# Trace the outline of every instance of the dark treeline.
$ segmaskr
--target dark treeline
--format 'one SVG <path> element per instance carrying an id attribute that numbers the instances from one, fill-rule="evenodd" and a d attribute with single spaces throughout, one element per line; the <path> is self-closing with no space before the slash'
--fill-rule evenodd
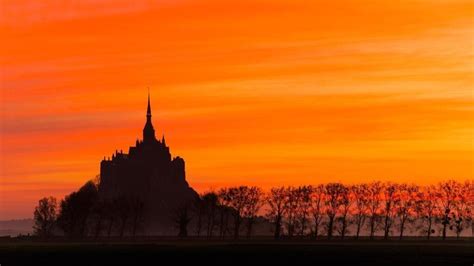
<path id="1" fill-rule="evenodd" d="M 358 239 L 363 236 L 372 239 L 377 236 L 386 239 L 393 237 L 403 238 L 407 233 L 429 239 L 434 236 L 439 236 L 445 239 L 451 231 L 458 239 L 462 232 L 469 229 L 473 235 L 474 181 L 467 181 L 463 183 L 451 180 L 428 186 L 421 186 L 409 184 L 374 182 L 350 185 L 339 183 L 320 184 L 315 186 L 275 187 L 265 193 L 261 188 L 244 186 L 226 188 L 202 194 L 192 202 L 187 202 L 170 215 L 170 221 L 176 225 L 176 234 L 180 237 L 194 236 L 213 238 L 237 238 L 271 234 L 276 238 L 319 238 Z M 41 237 L 49 237 L 53 235 L 63 235 L 67 237 L 117 237 L 141 235 L 146 234 L 144 227 L 145 219 L 143 202 L 139 198 L 125 197 L 109 200 L 100 199 L 96 182 L 90 181 L 77 191 L 67 196 L 58 204 L 57 200 L 51 197 L 41 199 L 34 212 L 35 226 L 35 234 Z"/>
<path id="2" fill-rule="evenodd" d="M 50 237 L 56 234 L 74 238 L 92 237 L 107 236 L 107 237 L 114 236 L 134 235 L 143 229 L 143 202 L 137 197 L 121 197 L 109 200 L 100 199 L 98 191 L 98 186 L 96 182 L 89 181 L 78 190 L 66 196 L 58 205 L 57 200 L 53 197 L 44 198 L 40 200 L 34 212 L 34 231 L 35 235 L 46 238 Z"/>

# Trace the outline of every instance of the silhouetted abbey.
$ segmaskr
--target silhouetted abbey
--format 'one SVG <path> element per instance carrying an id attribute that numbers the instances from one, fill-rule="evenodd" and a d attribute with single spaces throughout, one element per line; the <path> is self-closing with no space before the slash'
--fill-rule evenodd
<path id="1" fill-rule="evenodd" d="M 138 199 L 143 203 L 143 217 L 147 233 L 171 229 L 172 214 L 184 203 L 197 197 L 197 193 L 187 184 L 185 173 L 185 161 L 180 157 L 172 157 L 163 135 L 161 141 L 156 139 L 152 120 L 150 100 L 150 95 L 148 95 L 147 119 L 143 131 L 143 141 L 137 140 L 135 146 L 130 147 L 128 154 L 117 151 L 110 158 L 102 160 L 100 167 L 100 178 L 99 193 L 104 199 L 111 200 L 119 198 Z"/>

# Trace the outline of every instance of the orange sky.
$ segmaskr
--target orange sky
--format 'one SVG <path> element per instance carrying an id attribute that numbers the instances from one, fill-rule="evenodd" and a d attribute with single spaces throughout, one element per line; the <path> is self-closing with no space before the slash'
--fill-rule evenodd
<path id="1" fill-rule="evenodd" d="M 473 179 L 473 41 L 472 0 L 327 1 L 259 1 L 255 0 L 223 1 L 98 1 L 0 0 L 0 219 L 30 217 L 39 197 L 52 195 L 62 197 L 99 173 L 99 161 L 117 149 L 127 150 L 140 135 L 145 121 L 147 86 L 151 88 L 154 125 L 159 136 L 164 132 L 173 154 L 185 157 L 188 181 L 199 191 L 239 184 L 270 186 L 334 181 L 355 182 L 377 179 L 426 184 L 448 178 Z"/>

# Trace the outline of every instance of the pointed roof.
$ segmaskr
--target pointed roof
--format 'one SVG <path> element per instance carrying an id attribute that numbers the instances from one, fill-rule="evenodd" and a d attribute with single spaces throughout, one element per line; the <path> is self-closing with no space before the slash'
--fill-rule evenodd
<path id="1" fill-rule="evenodd" d="M 151 110 L 150 97 L 150 93 L 148 90 L 148 103 L 147 112 L 147 116 L 151 116 Z"/>
<path id="2" fill-rule="evenodd" d="M 155 135 L 155 131 L 152 124 L 151 113 L 150 94 L 149 92 L 148 94 L 148 98 L 147 117 L 146 115 L 147 118 L 145 126 L 143 130 L 143 139 L 145 143 L 150 143 L 156 141 Z"/>

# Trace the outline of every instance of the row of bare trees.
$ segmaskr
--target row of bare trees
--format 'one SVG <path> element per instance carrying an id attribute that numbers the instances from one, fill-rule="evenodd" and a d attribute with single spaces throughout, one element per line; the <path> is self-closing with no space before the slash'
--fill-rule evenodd
<path id="1" fill-rule="evenodd" d="M 187 203 L 183 207 L 178 209 L 176 223 L 179 230 L 178 236 L 188 236 L 188 224 L 192 224 L 194 228 L 193 235 L 198 236 L 204 235 L 208 237 L 218 236 L 223 238 L 227 236 L 233 236 L 237 239 L 244 227 L 248 237 L 251 237 L 253 226 L 255 223 L 259 213 L 258 213 L 264 203 L 264 194 L 260 188 L 256 187 L 239 186 L 239 187 L 224 188 L 217 192 L 209 192 L 201 195 L 191 203 Z"/>
<path id="2" fill-rule="evenodd" d="M 413 235 L 431 237 L 435 234 L 445 239 L 451 230 L 458 238 L 465 229 L 470 227 L 473 233 L 474 181 L 467 181 L 463 183 L 450 180 L 436 185 L 422 186 L 411 184 L 388 183 L 376 182 L 348 185 L 340 183 L 331 183 L 312 186 L 286 187 L 276 187 L 265 193 L 260 188 L 243 186 L 224 188 L 216 192 L 203 193 L 193 205 L 186 207 L 186 215 L 183 220 L 182 212 L 177 222 L 181 236 L 188 235 L 182 233 L 183 228 L 187 230 L 187 224 L 194 226 L 194 234 L 201 237 L 204 231 L 209 238 L 217 232 L 220 237 L 228 236 L 239 237 L 242 232 L 249 238 L 253 233 L 253 228 L 257 220 L 271 230 L 275 238 L 286 237 L 310 237 L 315 238 L 324 236 L 330 239 L 336 236 L 343 239 L 350 235 L 357 240 L 362 236 L 368 236 L 371 240 L 378 235 L 386 239 L 396 234 L 401 240 L 408 231 Z M 259 230 L 258 234 L 268 234 L 269 230 Z"/>
<path id="3" fill-rule="evenodd" d="M 375 182 L 349 185 L 334 183 L 293 187 L 276 187 L 264 192 L 260 187 L 248 186 L 230 187 L 202 194 L 195 200 L 185 204 L 168 217 L 175 223 L 180 237 L 193 236 L 206 237 L 237 238 L 243 235 L 249 238 L 256 234 L 263 235 L 273 234 L 276 239 L 296 237 L 316 238 L 325 237 L 329 239 L 336 237 L 343 239 L 349 237 L 358 239 L 362 236 L 388 238 L 396 235 L 401 239 L 407 234 L 429 237 L 439 236 L 444 239 L 450 234 L 460 237 L 462 232 L 470 227 L 473 235 L 474 181 L 459 182 L 451 180 L 428 186 L 408 184 Z M 88 182 L 81 189 L 68 195 L 58 204 L 56 198 L 42 198 L 34 212 L 36 234 L 45 237 L 52 235 L 58 228 L 65 236 L 78 237 L 119 236 L 145 234 L 143 213 L 144 203 L 137 198 L 124 197 L 111 200 L 104 200 L 99 197 L 96 183 Z"/>

